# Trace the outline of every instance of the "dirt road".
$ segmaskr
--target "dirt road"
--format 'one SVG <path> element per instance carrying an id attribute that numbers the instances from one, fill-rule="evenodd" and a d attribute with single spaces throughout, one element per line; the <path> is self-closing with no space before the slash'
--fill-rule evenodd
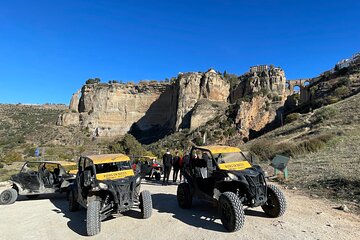
<path id="1" fill-rule="evenodd" d="M 300 195 L 297 191 L 284 190 L 288 203 L 288 209 L 283 217 L 277 219 L 267 218 L 260 208 L 246 211 L 246 220 L 244 228 L 234 234 L 226 232 L 217 216 L 216 210 L 203 202 L 195 201 L 192 210 L 183 210 L 178 207 L 176 199 L 176 185 L 162 186 L 156 182 L 144 182 L 141 188 L 151 190 L 154 210 L 151 219 L 140 219 L 140 215 L 138 210 L 131 211 L 122 216 L 102 222 L 101 233 L 91 239 L 165 239 L 192 239 L 196 240 L 207 239 L 295 239 L 360 239 L 360 217 L 334 209 L 332 204 L 323 200 L 316 200 Z M 73 213 L 68 211 L 67 201 L 64 196 L 54 195 L 33 200 L 21 198 L 12 205 L 0 206 L 0 238 L 5 240 L 14 239 L 78 239 L 85 238 L 86 231 L 85 226 L 86 211 L 83 209 Z"/>

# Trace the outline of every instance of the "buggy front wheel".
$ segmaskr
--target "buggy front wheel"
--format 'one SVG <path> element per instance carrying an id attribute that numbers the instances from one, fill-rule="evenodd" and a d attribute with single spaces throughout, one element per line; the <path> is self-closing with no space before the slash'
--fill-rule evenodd
<path id="1" fill-rule="evenodd" d="M 140 193 L 140 204 L 139 206 L 141 211 L 141 215 L 143 219 L 149 218 L 152 214 L 152 202 L 151 193 L 147 190 L 145 190 Z"/>
<path id="2" fill-rule="evenodd" d="M 283 193 L 278 187 L 274 185 L 268 184 L 267 187 L 267 202 L 263 205 L 261 206 L 265 213 L 269 216 L 274 218 L 282 216 L 285 212 L 286 208 L 286 201 L 285 197 Z"/>
<path id="3" fill-rule="evenodd" d="M 97 199 L 91 200 L 88 202 L 87 213 L 87 235 L 89 236 L 93 236 L 99 233 L 101 229 L 101 225 L 100 210 L 101 204 L 100 199 L 96 198 Z"/>
<path id="4" fill-rule="evenodd" d="M 219 198 L 218 209 L 221 221 L 223 225 L 229 232 L 233 232 L 237 231 L 243 227 L 245 220 L 245 216 L 242 203 L 241 202 L 236 194 L 232 192 L 225 192 L 221 194 Z"/>

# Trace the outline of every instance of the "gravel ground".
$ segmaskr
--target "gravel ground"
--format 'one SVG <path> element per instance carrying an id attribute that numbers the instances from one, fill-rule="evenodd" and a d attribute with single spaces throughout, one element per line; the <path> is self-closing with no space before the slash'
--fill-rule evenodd
<path id="1" fill-rule="evenodd" d="M 151 190 L 153 203 L 153 216 L 148 219 L 141 219 L 139 210 L 135 209 L 124 214 L 102 222 L 101 233 L 91 238 L 95 239 L 158 239 L 192 239 L 196 240 L 209 239 L 288 239 L 360 239 L 360 216 L 334 209 L 335 205 L 325 199 L 311 199 L 294 190 L 283 190 L 287 198 L 288 208 L 284 216 L 276 219 L 268 218 L 260 208 L 246 210 L 246 219 L 244 227 L 240 231 L 233 233 L 226 232 L 218 218 L 216 210 L 210 205 L 199 201 L 194 201 L 192 209 L 184 210 L 179 208 L 176 199 L 177 184 L 162 186 L 160 182 L 152 181 L 143 181 L 142 189 Z M 79 239 L 86 238 L 86 210 L 82 209 L 77 212 L 69 212 L 67 202 L 64 195 L 53 195 L 41 197 L 33 201 L 20 196 L 13 205 L 0 206 L 0 238 L 5 240 L 14 239 Z"/>

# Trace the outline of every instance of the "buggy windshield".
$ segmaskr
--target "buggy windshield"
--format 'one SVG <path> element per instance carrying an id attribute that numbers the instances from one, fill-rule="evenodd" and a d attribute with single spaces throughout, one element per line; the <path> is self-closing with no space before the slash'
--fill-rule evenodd
<path id="1" fill-rule="evenodd" d="M 95 165 L 96 169 L 96 173 L 98 174 L 100 173 L 115 172 L 123 170 L 127 170 L 132 169 L 129 161 L 118 161 L 120 162 L 116 162 L 97 164 Z"/>
<path id="2" fill-rule="evenodd" d="M 213 155 L 215 160 L 218 164 L 225 163 L 238 162 L 243 161 L 247 161 L 247 160 L 244 155 L 240 152 L 235 152 L 233 153 L 223 153 L 215 154 Z"/>

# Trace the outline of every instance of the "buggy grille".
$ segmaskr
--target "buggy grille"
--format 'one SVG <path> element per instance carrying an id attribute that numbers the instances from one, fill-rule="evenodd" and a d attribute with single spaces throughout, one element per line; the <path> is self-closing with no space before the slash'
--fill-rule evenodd
<path id="1" fill-rule="evenodd" d="M 266 188 L 265 179 L 263 175 L 261 174 L 256 174 L 258 175 L 248 176 L 250 175 L 245 176 L 247 181 L 249 185 L 249 190 L 250 194 L 258 200 L 260 200 L 260 198 L 263 198 L 266 194 Z"/>
<path id="2" fill-rule="evenodd" d="M 127 203 L 132 200 L 132 195 L 131 186 L 128 184 L 124 185 L 118 184 L 114 186 L 118 200 L 121 205 L 123 205 Z"/>

